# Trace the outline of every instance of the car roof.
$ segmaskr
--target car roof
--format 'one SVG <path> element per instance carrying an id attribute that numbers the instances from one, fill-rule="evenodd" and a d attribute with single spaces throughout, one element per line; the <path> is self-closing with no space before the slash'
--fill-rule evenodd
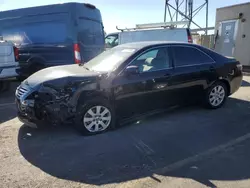
<path id="1" fill-rule="evenodd" d="M 132 48 L 141 49 L 147 47 L 151 47 L 161 45 L 169 45 L 173 44 L 177 45 L 175 44 L 183 45 L 196 46 L 198 45 L 186 42 L 172 41 L 145 41 L 141 42 L 125 43 L 127 44 L 118 45 L 121 47 L 128 48 Z"/>

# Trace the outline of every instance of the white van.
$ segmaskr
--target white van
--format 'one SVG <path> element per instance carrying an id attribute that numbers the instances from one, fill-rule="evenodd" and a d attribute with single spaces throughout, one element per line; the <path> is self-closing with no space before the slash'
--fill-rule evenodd
<path id="1" fill-rule="evenodd" d="M 165 26 L 160 26 L 160 22 L 158 25 L 157 23 L 158 29 L 149 29 L 156 27 L 156 24 L 141 24 L 136 26 L 138 27 L 131 29 L 124 30 L 122 29 L 118 29 L 122 31 L 120 32 L 112 33 L 108 34 L 105 38 L 105 42 L 106 48 L 111 48 L 118 45 L 126 43 L 134 42 L 147 41 L 176 41 L 193 43 L 191 34 L 190 29 L 186 28 L 178 28 L 174 27 L 162 28 Z"/>
<path id="2" fill-rule="evenodd" d="M 12 42 L 2 41 L 0 41 L 0 92 L 4 90 L 6 90 L 9 85 L 9 83 L 8 79 L 13 78 L 15 78 L 17 75 L 16 69 L 19 68 L 19 64 L 18 60 L 19 56 L 18 50 L 14 45 Z"/>

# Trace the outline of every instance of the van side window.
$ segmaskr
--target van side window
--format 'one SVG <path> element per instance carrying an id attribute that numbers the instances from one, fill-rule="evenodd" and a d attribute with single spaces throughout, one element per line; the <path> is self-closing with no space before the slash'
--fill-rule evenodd
<path id="1" fill-rule="evenodd" d="M 201 64 L 212 63 L 214 62 L 209 56 L 195 48 L 191 47 L 179 46 L 174 46 L 173 49 L 174 55 L 174 59 L 175 65 L 176 67 L 180 66 L 197 65 Z"/>
<path id="2" fill-rule="evenodd" d="M 168 50 L 168 48 L 162 47 L 161 48 L 150 50 L 144 53 L 131 63 L 130 65 L 134 65 L 139 67 L 139 71 L 142 72 L 149 72 L 166 69 L 171 67 Z"/>
<path id="3" fill-rule="evenodd" d="M 118 34 L 114 34 L 116 35 L 110 35 L 106 36 L 105 41 L 106 48 L 107 47 L 114 47 L 118 45 Z"/>

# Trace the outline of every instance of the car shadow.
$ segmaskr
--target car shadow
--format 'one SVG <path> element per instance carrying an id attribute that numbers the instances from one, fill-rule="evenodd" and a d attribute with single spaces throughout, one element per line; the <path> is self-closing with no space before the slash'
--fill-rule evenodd
<path id="1" fill-rule="evenodd" d="M 15 100 L 15 91 L 17 87 L 19 84 L 20 83 L 16 81 L 12 81 L 10 85 L 10 88 L 6 91 L 0 93 L 0 124 L 10 120 L 16 117 L 16 107 L 14 102 Z"/>
<path id="2" fill-rule="evenodd" d="M 16 117 L 17 116 L 16 109 L 15 105 L 13 104 L 8 104 L 10 105 L 5 105 L 1 106 L 0 104 L 0 124 L 1 124 L 10 120 Z"/>
<path id="3" fill-rule="evenodd" d="M 239 168 L 234 169 L 235 165 L 229 163 L 224 169 L 220 169 L 219 165 L 211 165 L 210 172 L 202 171 L 203 175 L 198 173 L 199 171 L 192 173 L 193 169 L 189 166 L 166 172 L 160 170 L 173 164 L 233 140 L 250 132 L 249 113 L 250 103 L 239 99 L 229 98 L 226 104 L 223 108 L 215 110 L 209 110 L 194 106 L 182 108 L 155 115 L 132 124 L 116 130 L 93 136 L 84 137 L 76 133 L 71 127 L 67 126 L 56 128 L 48 128 L 41 130 L 37 130 L 22 126 L 19 131 L 18 138 L 19 149 L 23 157 L 32 164 L 46 173 L 58 178 L 78 182 L 95 185 L 101 185 L 124 182 L 145 177 L 151 177 L 157 181 L 161 182 L 152 176 L 156 174 L 166 176 L 191 178 L 205 185 L 210 186 L 214 185 L 209 180 L 237 180 L 250 178 L 249 170 L 246 172 L 241 172 Z M 250 164 L 249 160 L 245 158 L 241 163 L 248 167 Z M 244 149 L 249 151 L 249 147 Z"/>

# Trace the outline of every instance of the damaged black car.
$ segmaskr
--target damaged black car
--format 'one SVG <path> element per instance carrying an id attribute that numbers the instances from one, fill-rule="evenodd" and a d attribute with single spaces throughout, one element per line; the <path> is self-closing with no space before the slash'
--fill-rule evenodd
<path id="1" fill-rule="evenodd" d="M 198 100 L 207 107 L 213 109 L 221 107 L 225 102 L 228 96 L 237 91 L 241 85 L 242 77 L 242 67 L 238 61 L 232 58 L 227 58 L 201 46 L 187 43 L 163 42 L 140 42 L 121 45 L 104 52 L 86 63 L 80 64 L 51 67 L 38 71 L 22 82 L 16 91 L 16 101 L 19 119 L 25 124 L 32 127 L 38 127 L 46 125 L 58 125 L 69 122 L 83 133 L 92 134 L 100 133 L 116 126 L 119 122 L 150 113 L 165 109 L 169 107 L 197 101 Z"/>

